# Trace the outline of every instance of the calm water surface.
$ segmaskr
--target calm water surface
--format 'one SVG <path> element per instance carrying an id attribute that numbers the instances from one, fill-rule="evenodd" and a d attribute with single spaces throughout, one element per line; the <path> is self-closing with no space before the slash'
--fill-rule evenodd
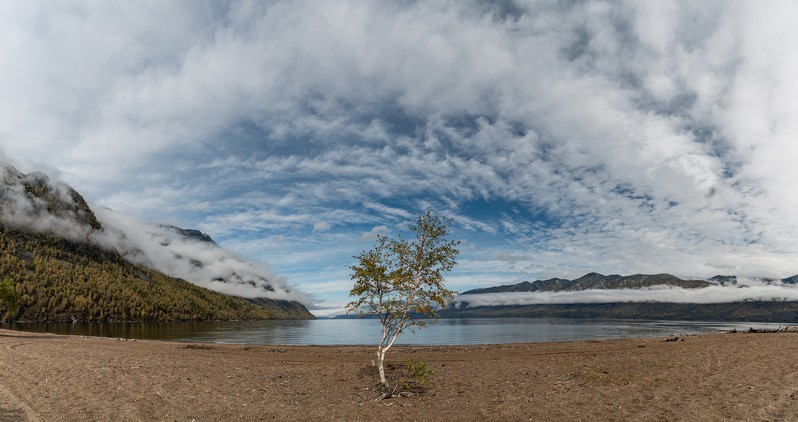
<path id="1" fill-rule="evenodd" d="M 35 324 L 0 324 L 0 328 L 52 333 L 109 337 L 195 342 L 271 345 L 372 345 L 379 340 L 381 324 L 375 320 L 345 319 L 321 319 L 308 321 L 245 321 L 231 322 L 95 324 L 81 323 Z M 493 319 L 443 319 L 416 333 L 406 332 L 399 337 L 396 344 L 413 345 L 454 345 L 565 341 L 625 338 L 656 337 L 674 335 L 685 335 L 736 330 L 743 331 L 751 327 L 758 329 L 776 329 L 779 324 L 706 322 L 551 319 L 497 318 Z"/>

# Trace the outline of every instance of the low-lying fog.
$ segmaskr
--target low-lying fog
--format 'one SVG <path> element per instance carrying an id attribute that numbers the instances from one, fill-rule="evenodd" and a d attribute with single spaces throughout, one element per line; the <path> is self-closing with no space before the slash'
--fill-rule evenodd
<path id="1" fill-rule="evenodd" d="M 627 289 L 605 290 L 596 289 L 577 291 L 547 292 L 526 292 L 492 293 L 461 295 L 456 298 L 456 302 L 467 302 L 471 307 L 482 306 L 528 305 L 535 304 L 603 303 L 628 302 L 660 302 L 683 303 L 721 303 L 750 300 L 763 301 L 777 300 L 786 301 L 798 301 L 798 287 L 793 287 L 782 285 L 764 285 L 752 280 L 751 284 L 742 284 L 738 286 L 712 286 L 703 288 L 691 289 L 664 286 L 639 289 Z"/>

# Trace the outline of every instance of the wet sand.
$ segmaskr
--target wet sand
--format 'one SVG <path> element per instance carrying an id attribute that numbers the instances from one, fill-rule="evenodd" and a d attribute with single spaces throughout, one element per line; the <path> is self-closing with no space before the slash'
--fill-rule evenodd
<path id="1" fill-rule="evenodd" d="M 798 419 L 798 332 L 719 334 L 683 337 L 683 341 L 666 342 L 664 338 L 502 345 L 429 347 L 399 347 L 390 351 L 386 359 L 398 367 L 409 359 L 425 360 L 435 373 L 425 394 L 377 401 L 376 369 L 372 367 L 373 348 L 351 347 L 213 345 L 49 335 L 0 330 L 0 421 L 266 421 L 271 420 L 414 421 L 490 420 L 525 421 L 657 421 L 690 420 L 778 421 Z"/>

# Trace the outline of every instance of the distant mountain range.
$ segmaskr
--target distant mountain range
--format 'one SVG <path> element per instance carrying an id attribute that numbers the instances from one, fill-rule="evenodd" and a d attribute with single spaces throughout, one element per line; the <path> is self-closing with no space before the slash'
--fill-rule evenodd
<path id="1" fill-rule="evenodd" d="M 42 173 L 23 174 L 9 165 L 0 164 L 0 321 L 157 321 L 247 319 L 313 319 L 312 315 L 297 299 L 298 295 L 281 282 L 270 280 L 267 269 L 236 257 L 219 246 L 208 235 L 196 230 L 134 222 L 108 210 L 103 210 L 101 219 L 79 193 L 69 186 L 51 180 Z"/>
<path id="2" fill-rule="evenodd" d="M 517 284 L 497 286 L 466 291 L 462 295 L 492 293 L 523 292 L 542 292 L 575 291 L 593 289 L 637 289 L 655 286 L 671 286 L 685 288 L 698 288 L 711 286 L 712 282 L 701 280 L 684 280 L 669 274 L 658 274 L 654 275 L 638 274 L 628 276 L 614 275 L 604 275 L 593 272 L 573 280 L 554 278 L 543 280 L 537 280 L 532 282 L 526 281 Z"/>
<path id="3" fill-rule="evenodd" d="M 757 283 L 768 285 L 794 285 L 798 284 L 798 274 L 787 278 L 780 279 L 765 277 L 756 277 L 751 280 Z M 733 275 L 717 275 L 708 279 L 709 282 L 724 286 L 738 286 L 738 277 Z"/>
<path id="4" fill-rule="evenodd" d="M 782 279 L 770 278 L 756 278 L 741 280 L 732 275 L 718 275 L 705 280 L 685 280 L 669 274 L 659 274 L 653 275 L 639 274 L 627 276 L 591 273 L 573 280 L 556 278 L 470 290 L 463 293 L 458 297 L 453 307 L 442 311 L 440 316 L 448 318 L 493 317 L 579 318 L 717 321 L 750 321 L 794 323 L 798 322 L 798 301 L 775 297 L 768 300 L 748 299 L 719 303 L 693 303 L 647 300 L 626 300 L 622 292 L 649 290 L 654 292 L 670 289 L 688 289 L 692 292 L 698 292 L 711 287 L 726 292 L 742 289 L 752 290 L 753 286 L 792 290 L 798 281 L 798 275 Z M 573 303 L 519 303 L 511 299 L 534 293 L 544 295 L 557 294 L 569 298 L 576 298 L 579 293 L 581 301 L 575 299 Z M 590 301 L 592 295 L 602 296 L 602 300 Z M 485 301 L 485 297 L 499 297 L 493 301 Z M 718 291 L 707 289 L 713 293 Z"/>

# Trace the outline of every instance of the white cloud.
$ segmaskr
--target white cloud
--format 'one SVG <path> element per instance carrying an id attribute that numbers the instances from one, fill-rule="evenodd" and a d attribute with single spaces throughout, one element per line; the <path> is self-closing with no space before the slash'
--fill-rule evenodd
<path id="1" fill-rule="evenodd" d="M 361 235 L 361 240 L 373 241 L 376 240 L 379 235 L 386 235 L 390 233 L 390 229 L 386 226 L 382 225 L 373 227 L 370 231 L 366 232 Z"/>
<path id="2" fill-rule="evenodd" d="M 146 3 L 142 5 L 29 2 L 0 9 L 0 57 L 14 58 L 0 62 L 0 147 L 26 170 L 44 162 L 96 202 L 153 219 L 184 220 L 213 233 L 296 237 L 314 228 L 319 242 L 290 242 L 294 247 L 323 249 L 338 246 L 340 232 L 359 233 L 377 226 L 394 227 L 429 205 L 457 218 L 457 229 L 491 256 L 514 254 L 516 262 L 468 259 L 470 275 L 482 269 L 495 275 L 504 264 L 518 277 L 575 276 L 591 270 L 620 273 L 660 271 L 703 276 L 731 266 L 742 275 L 788 276 L 797 272 L 798 198 L 791 169 L 798 158 L 798 115 L 793 104 L 798 94 L 798 60 L 790 52 L 798 11 L 791 3 L 642 2 L 555 4 L 520 4 L 518 13 L 500 13 L 499 6 L 470 3 L 308 2 L 202 4 L 194 2 Z"/>
<path id="3" fill-rule="evenodd" d="M 264 297 L 283 300 L 298 300 L 309 303 L 308 296 L 287 286 L 284 279 L 274 274 L 265 264 L 240 258 L 215 244 L 181 236 L 173 228 L 145 223 L 127 215 L 104 208 L 96 208 L 95 213 L 106 229 L 105 234 L 98 234 L 97 240 L 104 242 L 107 247 L 113 248 L 128 259 L 154 268 L 168 275 L 181 278 L 206 288 L 228 294 L 250 298 Z"/>
<path id="4" fill-rule="evenodd" d="M 330 230 L 332 226 L 328 223 L 324 222 L 318 222 L 313 225 L 313 231 L 316 232 L 323 232 L 328 231 Z"/>
<path id="5" fill-rule="evenodd" d="M 640 302 L 697 303 L 725 303 L 749 300 L 764 301 L 776 300 L 781 301 L 798 301 L 798 288 L 779 286 L 760 286 L 732 287 L 713 286 L 697 289 L 670 288 L 664 286 L 640 289 L 592 290 L 557 292 L 532 292 L 492 293 L 461 295 L 456 297 L 455 302 L 467 302 L 471 307 L 482 306 L 500 306 L 546 304 L 599 303 Z"/>

